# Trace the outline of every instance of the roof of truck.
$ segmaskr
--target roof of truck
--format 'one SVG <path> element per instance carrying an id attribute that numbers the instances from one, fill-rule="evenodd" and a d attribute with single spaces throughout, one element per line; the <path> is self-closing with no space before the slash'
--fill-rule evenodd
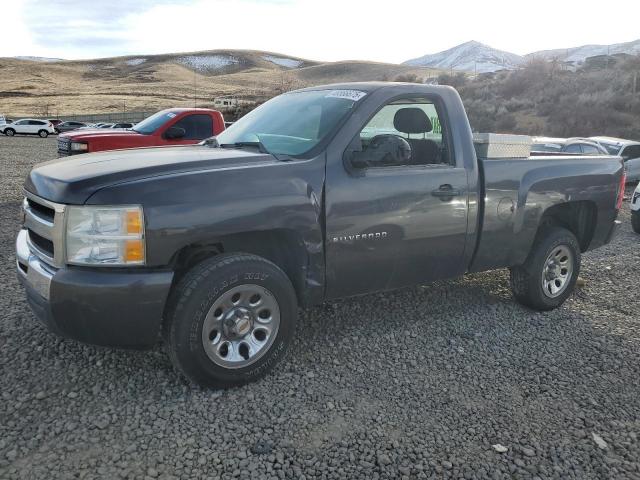
<path id="1" fill-rule="evenodd" d="M 372 82 L 350 82 L 321 85 L 300 89 L 295 91 L 333 90 L 357 90 L 365 92 L 372 92 L 381 88 L 400 87 L 404 86 L 413 88 L 418 87 L 424 87 L 436 90 L 452 89 L 452 87 L 444 85 L 422 84 L 401 82 L 370 81 Z"/>

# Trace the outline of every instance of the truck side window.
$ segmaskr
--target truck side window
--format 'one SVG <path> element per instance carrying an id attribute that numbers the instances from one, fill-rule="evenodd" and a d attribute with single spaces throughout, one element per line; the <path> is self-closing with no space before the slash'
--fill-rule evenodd
<path id="1" fill-rule="evenodd" d="M 183 128 L 185 132 L 184 140 L 202 140 L 211 136 L 213 131 L 213 122 L 211 116 L 202 114 L 193 114 L 184 117 L 174 124 L 174 127 Z"/>
<path id="2" fill-rule="evenodd" d="M 413 98 L 398 100 L 386 105 L 376 113 L 359 134 L 362 151 L 353 152 L 352 164 L 357 168 L 366 168 L 409 165 L 450 165 L 450 158 L 447 140 L 442 128 L 441 118 L 433 101 L 426 99 L 417 99 Z"/>

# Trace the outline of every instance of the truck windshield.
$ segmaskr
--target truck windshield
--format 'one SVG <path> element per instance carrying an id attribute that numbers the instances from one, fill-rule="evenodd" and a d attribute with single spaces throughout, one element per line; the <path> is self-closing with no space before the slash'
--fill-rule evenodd
<path id="1" fill-rule="evenodd" d="M 243 147 L 258 144 L 269 153 L 296 156 L 304 155 L 335 131 L 354 106 L 367 93 L 354 90 L 320 90 L 314 91 L 293 92 L 281 95 L 270 100 L 246 115 L 216 137 L 218 145 Z"/>
<path id="2" fill-rule="evenodd" d="M 159 127 L 163 125 L 169 120 L 176 117 L 176 113 L 164 111 L 160 111 L 136 124 L 133 130 L 139 133 L 147 135 L 154 133 Z"/>

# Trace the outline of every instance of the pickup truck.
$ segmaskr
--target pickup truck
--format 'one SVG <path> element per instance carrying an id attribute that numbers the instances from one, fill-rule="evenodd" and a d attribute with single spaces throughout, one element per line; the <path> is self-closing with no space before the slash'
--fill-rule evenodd
<path id="1" fill-rule="evenodd" d="M 78 154 L 129 148 L 196 144 L 204 139 L 220 133 L 226 128 L 222 114 L 215 110 L 199 108 L 174 108 L 158 112 L 137 124 L 130 130 L 119 130 L 110 128 L 82 129 L 59 135 L 58 140 L 58 157 Z"/>
<path id="2" fill-rule="evenodd" d="M 471 131 L 459 94 L 451 87 L 380 82 L 329 85 L 288 92 L 261 105 L 219 135 L 194 146 L 137 149 L 84 155 L 35 165 L 25 182 L 24 225 L 17 238 L 17 271 L 34 312 L 51 330 L 84 342 L 107 346 L 146 347 L 164 339 L 176 370 L 197 384 L 219 388 L 242 384 L 262 376 L 282 358 L 294 334 L 298 309 L 333 299 L 381 291 L 505 267 L 511 270 L 511 287 L 517 301 L 536 310 L 558 308 L 572 292 L 579 273 L 582 253 L 609 243 L 616 229 L 624 191 L 624 169 L 620 157 L 590 156 L 478 159 Z"/>

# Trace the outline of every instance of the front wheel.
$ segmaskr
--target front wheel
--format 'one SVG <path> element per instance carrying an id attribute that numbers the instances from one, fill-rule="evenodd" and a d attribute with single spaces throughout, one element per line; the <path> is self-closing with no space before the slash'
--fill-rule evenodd
<path id="1" fill-rule="evenodd" d="M 636 210 L 638 211 L 632 211 L 631 216 L 631 221 L 633 230 L 637 233 L 640 233 L 640 210 Z"/>
<path id="2" fill-rule="evenodd" d="M 38 133 L 38 135 L 42 138 L 47 138 L 48 136 L 48 132 L 45 130 L 40 130 Z"/>
<path id="3" fill-rule="evenodd" d="M 205 387 L 224 388 L 245 384 L 263 376 L 283 358 L 294 334 L 297 315 L 297 300 L 292 284 L 284 272 L 274 264 L 258 256 L 246 254 L 224 254 L 206 260 L 189 271 L 180 281 L 172 294 L 167 316 L 168 345 L 172 361 L 177 370 L 191 381 Z"/>
<path id="4" fill-rule="evenodd" d="M 534 309 L 543 311 L 555 309 L 564 303 L 573 291 L 580 271 L 581 257 L 580 247 L 576 238 L 569 230 L 559 227 L 547 227 L 539 232 L 529 255 L 523 265 L 511 268 L 511 287 L 516 300 L 524 305 Z"/>
<path id="5" fill-rule="evenodd" d="M 6 128 L 4 132 L 6 136 L 11 136 L 11 137 L 15 135 L 15 130 L 14 130 L 11 128 Z"/>

